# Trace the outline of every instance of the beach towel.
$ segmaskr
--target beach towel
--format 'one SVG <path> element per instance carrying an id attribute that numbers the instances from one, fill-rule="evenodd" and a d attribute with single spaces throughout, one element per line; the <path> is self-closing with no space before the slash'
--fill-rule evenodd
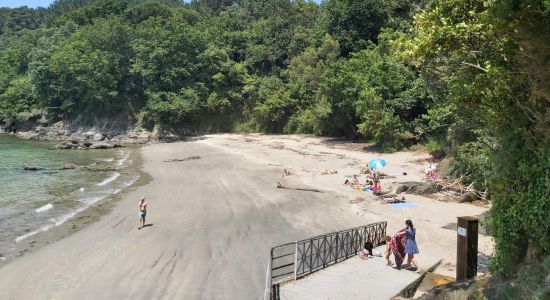
<path id="1" fill-rule="evenodd" d="M 418 204 L 414 203 L 393 203 L 395 204 L 390 204 L 391 207 L 396 209 L 413 208 L 418 207 Z"/>
<path id="2" fill-rule="evenodd" d="M 397 234 L 391 238 L 390 244 L 390 248 L 392 252 L 394 255 L 395 261 L 397 268 L 400 268 L 404 260 L 405 254 L 405 250 L 406 240 L 405 236 Z"/>

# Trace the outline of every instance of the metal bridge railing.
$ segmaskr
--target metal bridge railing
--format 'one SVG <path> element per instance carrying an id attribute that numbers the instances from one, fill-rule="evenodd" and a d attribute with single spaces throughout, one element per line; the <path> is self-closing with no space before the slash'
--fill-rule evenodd
<path id="1" fill-rule="evenodd" d="M 363 246 L 366 241 L 370 241 L 375 247 L 384 243 L 384 239 L 386 232 L 387 222 L 380 222 L 350 229 L 330 233 L 306 239 L 296 242 L 296 268 L 295 277 L 298 279 L 304 276 L 354 256 Z"/>
<path id="2" fill-rule="evenodd" d="M 319 270 L 354 256 L 362 247 L 366 241 L 370 241 L 375 247 L 385 243 L 384 238 L 386 234 L 387 222 L 380 222 L 363 226 L 321 235 L 291 243 L 284 244 L 271 248 L 270 257 L 267 268 L 265 294 L 263 299 L 279 299 L 279 284 L 288 281 L 298 279 Z"/>

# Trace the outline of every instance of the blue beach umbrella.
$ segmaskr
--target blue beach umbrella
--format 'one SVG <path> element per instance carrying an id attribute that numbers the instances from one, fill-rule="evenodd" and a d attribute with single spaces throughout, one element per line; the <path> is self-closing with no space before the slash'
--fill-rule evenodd
<path id="1" fill-rule="evenodd" d="M 376 170 L 384 167 L 388 164 L 386 162 L 384 159 L 376 158 L 369 161 L 369 166 L 374 169 Z"/>

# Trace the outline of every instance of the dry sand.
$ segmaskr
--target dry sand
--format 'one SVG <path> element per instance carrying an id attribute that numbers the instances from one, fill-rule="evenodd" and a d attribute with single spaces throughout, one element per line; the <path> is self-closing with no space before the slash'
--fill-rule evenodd
<path id="1" fill-rule="evenodd" d="M 423 257 L 431 257 L 426 261 L 433 261 L 433 258 L 443 259 L 442 267 L 438 269 L 439 274 L 455 276 L 456 248 L 456 230 L 442 228 L 456 223 L 457 216 L 475 216 L 485 212 L 490 208 L 466 203 L 444 202 L 421 196 L 404 194 L 407 202 L 419 204 L 417 208 L 395 209 L 376 200 L 372 193 L 358 192 L 343 184 L 347 175 L 359 174 L 361 167 L 366 165 L 372 158 L 383 158 L 389 163 L 383 170 L 386 174 L 395 175 L 395 178 L 381 179 L 382 188 L 394 190 L 401 182 L 424 181 L 424 171 L 428 166 L 430 157 L 428 153 L 407 151 L 388 154 L 374 152 L 364 143 L 353 143 L 312 136 L 296 135 L 269 135 L 255 134 L 245 135 L 227 134 L 207 136 L 200 142 L 218 147 L 268 165 L 278 166 L 282 175 L 284 169 L 290 170 L 294 175 L 309 186 L 335 193 L 334 203 L 347 203 L 350 210 L 362 219 L 362 223 L 372 223 L 380 221 L 388 221 L 388 234 L 392 234 L 405 226 L 404 221 L 411 218 L 417 228 L 417 238 L 420 254 L 416 258 L 422 267 Z M 479 235 L 478 247 L 480 260 L 478 271 L 487 271 L 488 257 L 492 255 L 494 243 L 489 236 Z M 322 175 L 324 171 L 337 171 L 337 174 Z M 361 181 L 366 179 L 365 175 L 360 177 Z"/>
<path id="2" fill-rule="evenodd" d="M 468 204 L 446 203 L 407 194 L 408 201 L 417 203 L 420 207 L 396 210 L 373 200 L 369 194 L 355 192 L 342 185 L 345 174 L 357 173 L 360 166 L 370 159 L 382 155 L 370 152 L 347 150 L 351 145 L 308 136 L 228 135 L 206 136 L 199 141 L 151 145 L 141 149 L 144 171 L 153 177 L 151 182 L 129 193 L 101 220 L 64 239 L 16 259 L 0 269 L 0 299 L 258 299 L 262 294 L 269 247 L 326 232 L 386 220 L 390 233 L 403 227 L 404 219 L 410 218 L 416 223 L 418 244 L 421 252 L 417 259 L 421 265 L 424 257 L 439 257 L 448 261 L 451 270 L 456 250 L 456 232 L 441 227 L 456 221 L 456 216 L 480 214 L 488 209 Z M 381 156 L 389 162 L 386 173 L 407 171 L 409 175 L 381 182 L 420 180 L 424 165 L 417 161 L 427 159 L 427 154 L 405 152 Z M 147 223 L 152 225 L 138 231 L 137 201 L 143 195 L 149 200 Z M 278 180 L 295 187 L 314 187 L 324 191 L 320 193 L 275 188 Z M 480 251 L 488 255 L 493 249 L 489 238 L 480 236 Z M 280 178 L 284 168 L 293 170 L 294 176 Z M 200 155 L 200 159 L 169 162 L 163 161 L 186 158 Z M 337 170 L 339 174 L 321 175 L 323 170 Z"/>

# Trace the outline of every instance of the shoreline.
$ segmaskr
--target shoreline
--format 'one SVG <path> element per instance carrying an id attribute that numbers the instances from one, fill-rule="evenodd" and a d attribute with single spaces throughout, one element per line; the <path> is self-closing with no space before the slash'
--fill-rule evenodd
<path id="1" fill-rule="evenodd" d="M 42 299 L 47 298 L 70 299 L 76 298 L 93 299 L 133 298 L 142 299 L 168 298 L 173 299 L 202 299 L 206 298 L 253 299 L 262 293 L 264 286 L 265 266 L 270 246 L 311 235 L 361 225 L 362 220 L 349 211 L 344 203 L 332 203 L 335 196 L 332 192 L 314 193 L 278 189 L 274 183 L 278 176 L 278 168 L 195 142 L 153 144 L 140 148 L 143 160 L 143 170 L 153 177 L 150 182 L 126 193 L 107 214 L 94 223 L 63 239 L 14 260 L 0 269 L 0 298 Z M 137 231 L 137 199 L 143 195 L 148 199 L 147 227 Z M 173 161 L 199 155 L 200 159 Z"/>
<path id="2" fill-rule="evenodd" d="M 136 173 L 138 177 L 134 183 L 115 194 L 112 194 L 86 208 L 81 211 L 75 213 L 75 215 L 66 221 L 59 225 L 53 225 L 45 231 L 40 231 L 33 235 L 15 242 L 14 251 L 8 254 L 2 253 L 2 260 L 0 260 L 0 269 L 8 265 L 15 260 L 40 249 L 47 245 L 55 243 L 70 236 L 94 223 L 98 222 L 102 217 L 110 212 L 117 202 L 124 198 L 126 194 L 151 181 L 151 177 L 147 173 L 142 170 L 143 163 L 139 149 L 142 147 L 133 145 L 125 148 L 129 153 L 129 158 L 133 163 L 124 171 Z"/>
<path id="3" fill-rule="evenodd" d="M 15 259 L 0 269 L 0 298 L 40 299 L 45 298 L 77 298 L 202 299 L 207 298 L 252 299 L 260 296 L 264 287 L 265 266 L 271 246 L 334 231 L 382 221 L 388 221 L 388 234 L 400 229 L 405 219 L 412 219 L 417 229 L 417 239 L 421 253 L 417 258 L 421 266 L 434 258 L 443 258 L 442 268 L 452 273 L 456 259 L 456 231 L 445 227 L 460 215 L 475 215 L 485 212 L 487 208 L 466 204 L 443 202 L 420 196 L 406 194 L 407 200 L 418 204 L 418 208 L 395 209 L 375 199 L 367 193 L 358 193 L 343 185 L 344 176 L 355 171 L 373 156 L 383 155 L 388 161 L 387 172 L 405 168 L 411 175 L 392 179 L 395 183 L 408 180 L 424 169 L 417 160 L 426 154 L 406 152 L 387 154 L 345 149 L 352 143 L 334 142 L 311 136 L 285 135 L 247 135 L 225 134 L 204 136 L 188 142 L 150 144 L 139 148 L 142 160 L 142 170 L 151 176 L 148 183 L 127 190 L 110 206 L 105 215 L 98 214 L 96 222 L 47 246 Z M 137 199 L 144 195 L 148 201 L 147 227 L 137 231 Z M 479 235 L 479 252 L 488 256 L 492 250 L 490 237 Z M 278 180 L 291 187 L 320 187 L 318 193 L 294 189 L 277 188 Z M 282 178 L 283 169 L 291 170 L 294 175 Z M 334 174 L 322 175 L 325 169 L 339 171 Z M 394 184 L 383 180 L 381 185 Z"/>

